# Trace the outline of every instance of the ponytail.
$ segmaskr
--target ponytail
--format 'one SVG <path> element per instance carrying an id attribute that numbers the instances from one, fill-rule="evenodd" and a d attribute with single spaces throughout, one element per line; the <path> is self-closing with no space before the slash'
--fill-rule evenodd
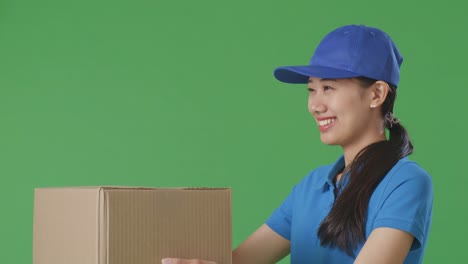
<path id="1" fill-rule="evenodd" d="M 332 247 L 337 247 L 345 251 L 348 255 L 353 256 L 353 252 L 361 242 L 365 242 L 366 238 L 366 220 L 369 202 L 372 194 L 378 185 L 395 164 L 402 158 L 411 154 L 413 150 L 413 146 L 405 129 L 400 122 L 393 114 L 393 108 L 396 97 L 396 86 L 390 85 L 389 92 L 382 106 L 382 113 L 385 120 L 385 126 L 390 132 L 389 140 L 376 142 L 367 146 L 358 153 L 348 169 L 349 173 L 349 182 L 342 192 L 337 196 L 330 212 L 321 224 L 318 230 L 318 235 L 321 241 L 322 246 L 328 245 Z M 370 87 L 376 80 L 370 79 L 363 77 L 358 78 L 364 88 Z"/>
<path id="2" fill-rule="evenodd" d="M 394 118 L 392 112 L 387 112 L 385 123 L 390 132 L 389 141 L 395 145 L 395 150 L 400 151 L 399 156 L 404 157 L 410 155 L 413 151 L 413 146 L 410 140 L 409 136 L 404 127 L 400 124 L 399 120 Z"/>

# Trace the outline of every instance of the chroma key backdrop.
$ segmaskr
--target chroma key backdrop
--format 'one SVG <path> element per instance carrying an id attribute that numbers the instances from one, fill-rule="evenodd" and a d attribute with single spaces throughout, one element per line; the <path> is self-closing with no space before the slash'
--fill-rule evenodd
<path id="1" fill-rule="evenodd" d="M 334 28 L 347 24 L 363 24 L 383 29 L 394 39 L 404 57 L 395 113 L 407 128 L 415 146 L 415 152 L 411 157 L 432 175 L 435 193 L 432 228 L 424 260 L 425 264 L 468 263 L 466 251 L 468 232 L 467 179 L 465 171 L 467 97 L 466 70 L 468 38 L 465 33 L 468 22 L 463 1 L 381 1 L 239 0 L 235 1 L 209 0 L 190 1 L 148 0 L 90 0 L 72 1 L 50 0 L 0 0 L 0 175 L 2 190 L 0 194 L 0 258 L 2 263 L 32 263 L 33 194 L 36 187 L 109 185 L 164 187 L 231 187 L 233 203 L 233 246 L 237 245 L 264 222 L 290 191 L 309 171 L 321 165 L 332 163 L 341 153 L 341 148 L 322 145 L 314 120 L 307 111 L 307 91 L 305 85 L 286 85 L 275 80 L 271 72 L 276 66 L 306 64 L 320 39 Z M 290 263 L 288 257 L 279 263 Z"/>

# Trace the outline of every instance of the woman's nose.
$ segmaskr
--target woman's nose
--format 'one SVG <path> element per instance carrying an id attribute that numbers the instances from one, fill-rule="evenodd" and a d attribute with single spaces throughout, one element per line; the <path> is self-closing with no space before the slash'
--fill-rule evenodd
<path id="1" fill-rule="evenodd" d="M 308 108 L 309 108 L 309 112 L 313 115 L 315 115 L 326 112 L 326 106 L 322 100 L 318 100 L 318 98 L 313 98 L 315 99 L 309 99 Z"/>

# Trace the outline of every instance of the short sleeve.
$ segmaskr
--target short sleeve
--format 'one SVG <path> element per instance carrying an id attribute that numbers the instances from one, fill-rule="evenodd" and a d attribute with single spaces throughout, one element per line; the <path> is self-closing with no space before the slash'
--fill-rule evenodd
<path id="1" fill-rule="evenodd" d="M 291 241 L 291 228 L 293 212 L 294 196 L 295 198 L 297 186 L 295 186 L 284 201 L 282 203 L 272 214 L 267 220 L 266 223 L 271 229 L 286 239 Z"/>
<path id="2" fill-rule="evenodd" d="M 412 249 L 418 249 L 424 244 L 428 234 L 431 221 L 433 197 L 433 189 L 431 177 L 415 163 L 411 163 L 400 166 L 392 175 L 386 184 L 383 198 L 380 208 L 374 221 L 373 229 L 381 227 L 386 227 L 398 229 L 412 234 L 415 238 Z"/>

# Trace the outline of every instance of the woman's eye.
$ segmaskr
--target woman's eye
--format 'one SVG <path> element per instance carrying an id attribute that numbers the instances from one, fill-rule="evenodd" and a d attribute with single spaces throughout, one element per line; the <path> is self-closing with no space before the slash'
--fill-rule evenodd
<path id="1" fill-rule="evenodd" d="M 310 92 L 314 92 L 315 90 L 311 88 L 307 88 L 308 91 Z"/>
<path id="2" fill-rule="evenodd" d="M 325 91 L 328 90 L 334 89 L 330 86 L 324 86 L 324 89 Z"/>

